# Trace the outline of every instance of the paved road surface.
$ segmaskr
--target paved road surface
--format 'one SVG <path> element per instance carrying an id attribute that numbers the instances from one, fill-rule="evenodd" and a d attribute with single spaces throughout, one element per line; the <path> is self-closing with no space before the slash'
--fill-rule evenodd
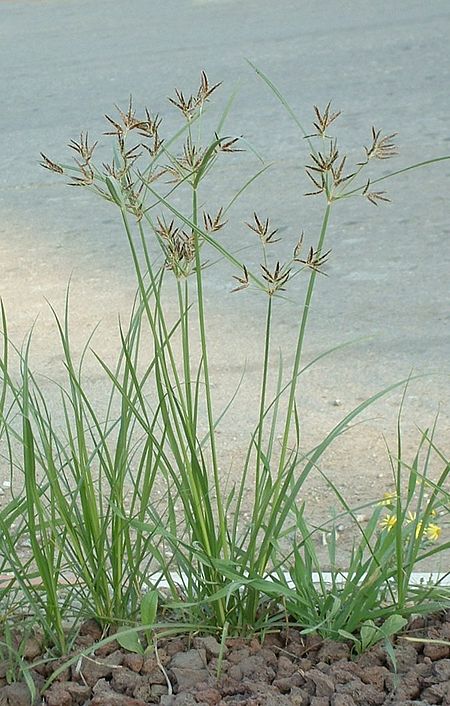
<path id="1" fill-rule="evenodd" d="M 62 159 L 68 140 L 87 128 L 94 137 L 104 130 L 103 114 L 126 103 L 131 92 L 137 106 L 148 105 L 174 125 L 175 116 L 165 100 L 175 86 L 189 90 L 196 86 L 200 70 L 205 68 L 212 80 L 222 80 L 221 104 L 239 81 L 240 88 L 228 126 L 233 133 L 242 134 L 275 166 L 236 208 L 235 222 L 249 218 L 253 210 L 269 215 L 288 240 L 302 228 L 313 238 L 318 226 L 317 203 L 302 197 L 306 184 L 303 169 L 307 155 L 298 129 L 245 62 L 247 56 L 269 74 L 305 122 L 311 121 L 313 104 L 324 105 L 330 99 L 343 111 L 339 133 L 342 146 L 354 156 L 359 145 L 368 144 L 371 124 L 398 135 L 401 152 L 395 162 L 379 163 L 380 172 L 450 152 L 450 50 L 450 6 L 447 0 L 346 1 L 330 0 L 324 4 L 295 0 L 182 0 L 117 2 L 113 0 L 0 1 L 0 156 L 0 293 L 7 306 L 12 337 L 20 341 L 39 313 L 32 358 L 38 371 L 57 375 L 58 350 L 46 298 L 60 308 L 68 278 L 72 274 L 72 315 L 75 347 L 81 345 L 96 321 L 103 319 L 95 341 L 97 349 L 107 356 L 115 346 L 117 310 L 126 311 L 134 289 L 124 240 L 115 213 L 82 191 L 69 188 L 37 165 L 40 150 Z M 413 371 L 439 373 L 411 386 L 407 396 L 405 419 L 406 447 L 411 450 L 417 437 L 414 424 L 427 425 L 441 406 L 440 441 L 449 448 L 450 397 L 449 392 L 449 205 L 450 161 L 388 183 L 391 204 L 374 207 L 360 199 L 339 206 L 333 215 L 329 243 L 333 250 L 327 278 L 322 278 L 315 302 L 307 358 L 342 341 L 368 335 L 374 336 L 319 364 L 305 379 L 303 390 L 305 446 L 315 441 L 346 411 L 369 394 Z M 247 357 L 247 375 L 239 405 L 223 432 L 223 446 L 238 470 L 240 449 L 253 416 L 259 355 L 253 345 L 261 337 L 263 301 L 247 294 L 229 295 L 231 274 L 224 271 L 224 278 L 208 275 L 207 303 L 211 318 L 211 348 L 220 401 L 239 379 L 243 359 Z M 380 403 L 372 414 L 380 417 L 342 441 L 326 459 L 326 469 L 363 498 L 369 484 L 389 482 L 381 430 L 391 439 L 399 395 Z M 220 205 L 220 195 L 258 165 L 248 153 L 229 176 L 221 176 L 211 191 L 211 199 Z M 280 308 L 280 338 L 289 350 L 298 309 L 290 303 Z M 99 371 L 89 364 L 86 373 L 95 398 L 103 395 Z M 236 227 L 227 237 L 236 248 L 250 235 Z M 226 331 L 225 345 L 217 336 Z"/>

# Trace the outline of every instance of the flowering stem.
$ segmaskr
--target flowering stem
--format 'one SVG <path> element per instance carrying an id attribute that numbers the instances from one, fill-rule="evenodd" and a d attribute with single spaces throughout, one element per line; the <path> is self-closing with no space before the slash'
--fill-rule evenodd
<path id="1" fill-rule="evenodd" d="M 283 437 L 281 445 L 281 452 L 278 469 L 278 478 L 282 475 L 288 449 L 288 442 L 294 408 L 296 391 L 306 329 L 317 273 L 313 268 L 310 273 L 309 281 L 302 316 L 297 343 L 293 369 L 292 374 L 289 398 Z M 320 253 L 323 247 L 329 220 L 331 209 L 331 203 L 328 203 L 324 215 L 317 248 L 317 252 Z"/>

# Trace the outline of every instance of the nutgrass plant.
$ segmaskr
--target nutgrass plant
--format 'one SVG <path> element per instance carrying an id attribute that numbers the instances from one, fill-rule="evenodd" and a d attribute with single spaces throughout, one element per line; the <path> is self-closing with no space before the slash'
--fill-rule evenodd
<path id="1" fill-rule="evenodd" d="M 331 213 L 340 202 L 361 196 L 374 206 L 388 200 L 387 192 L 378 190 L 377 182 L 450 157 L 431 159 L 374 179 L 372 168 L 397 154 L 393 136 L 374 129 L 360 162 L 350 169 L 332 132 L 339 115 L 329 104 L 322 110 L 316 107 L 313 131 L 309 135 L 270 79 L 255 69 L 296 122 L 309 147 L 307 173 L 322 210 L 322 224 L 314 242 L 306 247 L 304 234 L 296 235 L 288 262 L 276 258 L 277 233 L 267 217 L 254 212 L 247 225 L 257 236 L 262 252 L 261 267 L 252 270 L 221 236 L 229 212 L 267 165 L 244 183 L 229 202 L 213 213 L 204 208 L 204 186 L 218 164 L 248 146 L 244 140 L 224 131 L 232 101 L 211 129 L 207 105 L 220 84 L 211 85 L 203 71 L 197 92 L 187 96 L 179 90 L 170 101 L 181 115 L 181 127 L 172 137 L 162 136 L 161 118 L 147 110 L 138 118 L 132 104 L 107 119 L 114 153 L 108 163 L 95 163 L 96 146 L 85 133 L 70 143 L 76 161 L 63 164 L 43 155 L 43 166 L 111 204 L 121 221 L 136 275 L 137 295 L 128 324 L 119 326 L 121 352 L 114 368 L 96 356 L 110 394 L 106 411 L 97 409 L 83 380 L 83 364 L 91 349 L 89 339 L 77 364 L 70 340 L 69 292 L 63 317 L 54 312 L 64 358 L 66 382 L 59 384 L 60 413 L 50 408 L 42 383 L 30 368 L 31 333 L 22 349 L 16 349 L 8 337 L 6 316 L 2 307 L 3 353 L 1 359 L 0 427 L 4 453 L 15 481 L 22 479 L 23 489 L 0 511 L 0 553 L 5 576 L 0 586 L 5 625 L 11 615 L 29 615 L 60 654 L 68 652 L 81 618 L 94 616 L 107 630 L 142 622 L 148 600 L 175 629 L 246 633 L 274 628 L 289 618 L 306 630 L 343 638 L 371 620 L 388 620 L 417 611 L 433 610 L 448 599 L 438 586 L 411 587 L 410 574 L 419 561 L 449 548 L 450 543 L 430 546 L 433 513 L 448 511 L 448 495 L 443 491 L 450 467 L 430 432 L 424 432 L 417 456 L 408 467 L 399 445 L 394 469 L 397 485 L 392 507 L 396 522 L 380 524 L 385 508 L 376 504 L 366 526 L 328 478 L 342 513 L 354 519 L 358 535 L 345 576 L 335 557 L 332 522 L 328 525 L 331 579 L 325 578 L 313 541 L 321 528 L 310 527 L 301 490 L 311 473 L 320 473 L 320 459 L 327 449 L 364 410 L 405 381 L 382 390 L 354 408 L 308 453 L 300 448 L 301 414 L 296 404 L 302 372 L 312 364 L 304 361 L 305 337 L 315 289 L 331 254 L 326 244 Z M 217 432 L 237 393 L 223 410 L 214 410 L 208 339 L 205 268 L 215 259 L 225 259 L 235 269 L 232 297 L 251 287 L 267 299 L 257 423 L 251 435 L 240 478 L 229 490 L 221 476 Z M 292 366 L 271 364 L 279 300 L 291 285 L 305 288 Z M 254 477 L 250 521 L 242 527 L 245 488 Z M 444 467 L 434 484 L 427 475 L 431 455 L 438 455 Z M 174 321 L 167 315 L 167 299 L 175 287 L 178 311 Z M 137 628 L 148 639 L 161 621 Z M 409 474 L 406 498 L 401 479 Z M 121 639 L 130 643 L 128 627 Z"/>

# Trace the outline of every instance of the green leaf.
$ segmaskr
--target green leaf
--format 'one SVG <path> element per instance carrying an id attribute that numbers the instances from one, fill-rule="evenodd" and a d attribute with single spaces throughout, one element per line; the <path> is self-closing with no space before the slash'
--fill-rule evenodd
<path id="1" fill-rule="evenodd" d="M 387 618 L 381 627 L 381 631 L 386 638 L 390 637 L 399 632 L 406 626 L 407 622 L 405 618 L 398 614 L 393 614 Z"/>
<path id="2" fill-rule="evenodd" d="M 397 674 L 398 668 L 396 656 L 394 647 L 393 646 L 389 639 L 386 638 L 384 642 L 384 646 L 387 653 L 391 661 L 393 667 L 394 673 L 395 674 Z"/>
<path id="3" fill-rule="evenodd" d="M 382 639 L 384 635 L 382 634 L 380 630 L 375 624 L 372 620 L 368 620 L 363 623 L 360 630 L 361 642 L 361 647 L 362 651 L 364 651 L 377 642 Z"/>
<path id="4" fill-rule="evenodd" d="M 350 633 L 343 629 L 339 629 L 338 632 L 339 636 L 354 643 L 356 648 L 357 652 L 361 652 L 361 643 L 359 639 L 354 635 Z"/>
<path id="5" fill-rule="evenodd" d="M 155 622 L 158 606 L 158 593 L 156 590 L 152 590 L 143 595 L 141 605 L 141 620 L 143 625 L 153 625 Z"/>
<path id="6" fill-rule="evenodd" d="M 120 207 L 122 207 L 123 203 L 119 193 L 118 193 L 114 184 L 110 178 L 106 176 L 106 185 L 111 196 L 114 202 Z"/>
<path id="7" fill-rule="evenodd" d="M 120 646 L 125 649 L 131 652 L 139 654 L 143 654 L 144 652 L 143 648 L 140 642 L 139 637 L 137 632 L 127 632 L 125 633 L 118 632 L 116 635 L 116 639 Z"/>

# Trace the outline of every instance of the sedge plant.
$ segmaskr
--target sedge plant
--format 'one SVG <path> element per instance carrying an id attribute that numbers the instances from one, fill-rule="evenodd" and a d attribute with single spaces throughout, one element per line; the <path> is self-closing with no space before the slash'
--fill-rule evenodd
<path id="1" fill-rule="evenodd" d="M 24 500 L 17 499 L 3 517 L 4 527 L 15 511 L 21 529 L 31 540 L 31 560 L 25 574 L 14 551 L 14 542 L 3 539 L 1 548 L 33 608 L 39 609 L 61 651 L 66 650 L 64 620 L 71 612 L 94 616 L 106 626 L 138 620 L 150 594 L 152 606 L 165 603 L 180 619 L 221 632 L 247 632 L 279 622 L 281 601 L 296 619 L 307 620 L 307 611 L 295 608 L 304 590 L 312 597 L 311 571 L 316 562 L 300 499 L 304 482 L 315 471 L 325 450 L 362 411 L 401 382 L 357 405 L 310 453 L 300 450 L 299 384 L 303 370 L 306 334 L 315 290 L 331 254 L 326 240 L 333 209 L 350 198 L 364 197 L 373 206 L 390 200 L 375 184 L 405 170 L 374 178 L 371 169 L 396 155 L 395 136 L 373 128 L 360 162 L 350 168 L 333 133 L 339 114 L 330 105 L 314 109 L 314 131 L 309 135 L 272 83 L 258 72 L 297 121 L 309 144 L 307 173 L 312 185 L 309 197 L 321 199 L 321 227 L 312 239 L 296 232 L 287 261 L 276 255 L 279 234 L 267 216 L 250 207 L 247 225 L 261 251 L 260 267 L 253 268 L 227 246 L 222 235 L 234 204 L 268 167 L 264 164 L 216 211 L 205 207 L 206 186 L 224 159 L 237 159 L 248 143 L 225 129 L 231 102 L 212 126 L 208 106 L 219 88 L 202 72 L 198 89 L 190 95 L 178 90 L 170 101 L 181 117 L 180 129 L 171 137 L 163 134 L 161 117 L 146 110 L 138 116 L 132 102 L 115 117 L 107 116 L 109 137 L 114 142 L 110 162 L 96 163 L 96 146 L 85 132 L 69 144 L 76 157 L 73 163 L 60 162 L 43 155 L 42 166 L 109 203 L 120 218 L 136 277 L 137 296 L 129 324 L 119 329 L 121 352 L 115 368 L 96 356 L 111 393 L 106 413 L 98 412 L 81 375 L 89 341 L 77 367 L 71 347 L 68 301 L 63 318 L 54 313 L 64 355 L 67 383 L 59 387 L 63 425 L 58 429 L 37 378 L 29 371 L 29 350 L 14 351 L 21 369 L 18 383 L 10 372 L 6 316 L 3 322 L 4 350 L 2 362 L 2 435 L 12 455 L 19 446 L 23 457 L 10 463 L 25 474 Z M 233 296 L 242 296 L 251 288 L 267 300 L 257 420 L 237 482 L 228 490 L 220 472 L 218 428 L 238 392 L 223 410 L 215 410 L 208 334 L 207 279 L 204 273 L 214 259 L 224 259 L 234 270 Z M 299 321 L 292 366 L 288 369 L 282 358 L 276 368 L 271 364 L 279 302 L 289 287 L 304 287 L 304 302 Z M 296 602 L 282 580 L 267 581 L 267 575 L 290 561 L 291 551 L 284 548 L 283 539 L 294 531 L 307 556 L 296 549 L 292 574 L 298 581 Z M 254 485 L 248 525 L 241 525 L 245 489 L 252 477 Z M 174 321 L 168 316 L 167 301 L 174 291 L 178 310 Z M 272 616 L 260 608 L 264 597 L 275 606 Z M 352 565 L 357 575 L 363 557 L 356 549 Z M 317 611 L 309 614 L 307 626 L 319 627 Z M 365 533 L 365 551 L 375 530 L 374 521 Z M 406 561 L 410 567 L 418 556 L 411 549 Z M 361 608 L 361 621 L 372 619 L 366 608 Z M 155 488 L 164 489 L 162 500 L 156 503 Z"/>

